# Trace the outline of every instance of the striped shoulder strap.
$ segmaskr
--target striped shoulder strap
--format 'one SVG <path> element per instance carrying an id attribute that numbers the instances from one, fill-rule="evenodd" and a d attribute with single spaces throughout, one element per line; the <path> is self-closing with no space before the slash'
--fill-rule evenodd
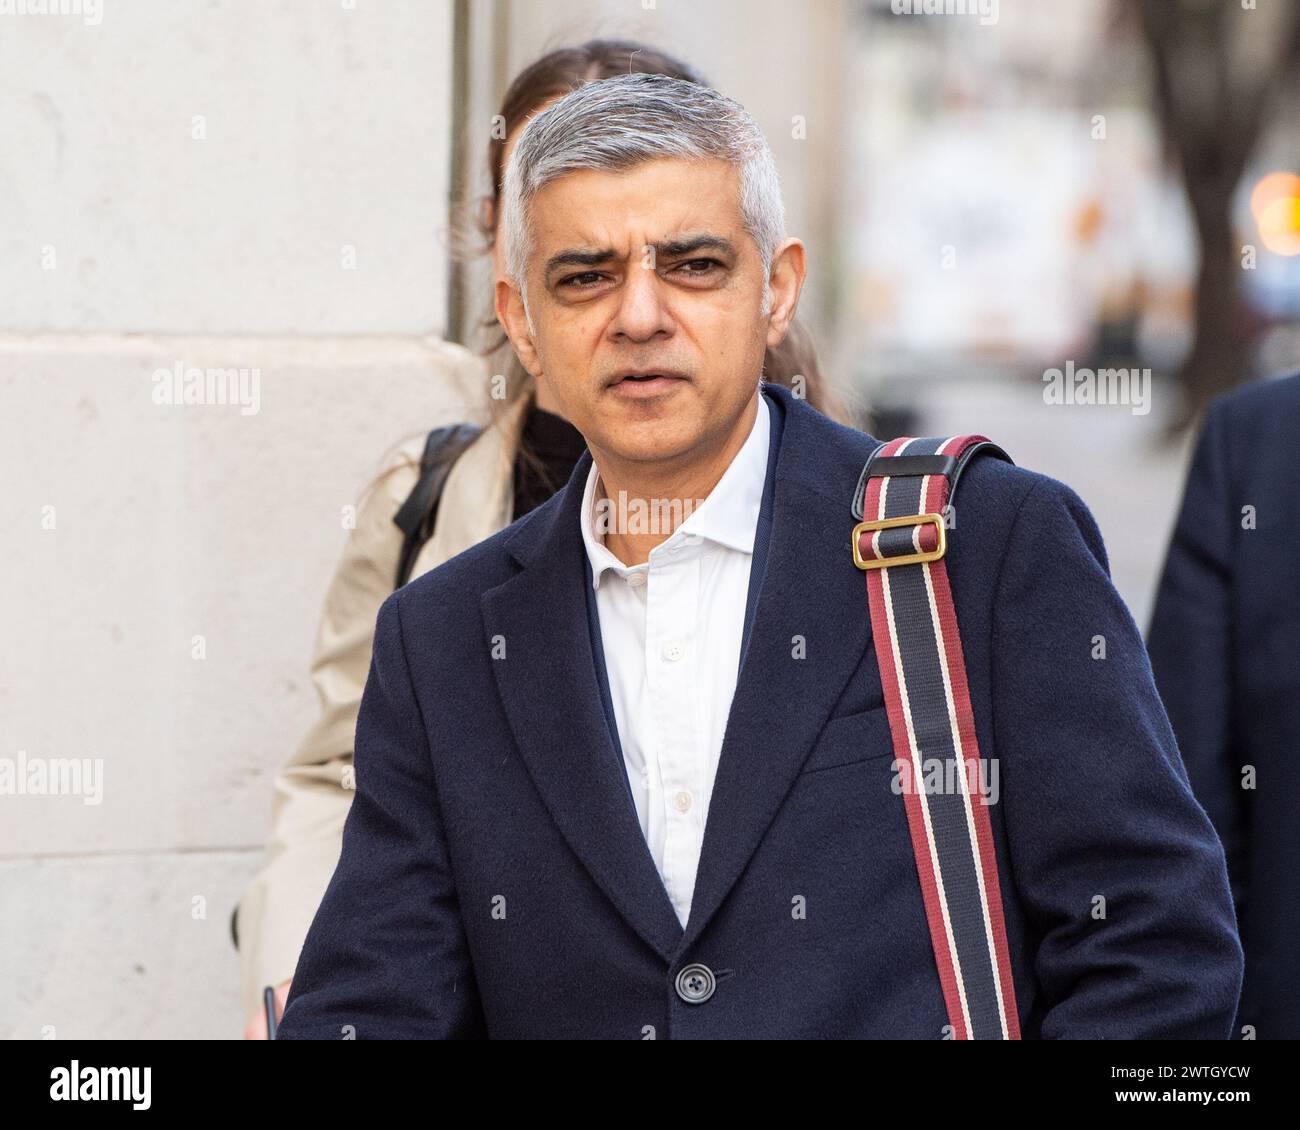
<path id="1" fill-rule="evenodd" d="M 938 973 L 953 1037 L 960 1039 L 1020 1039 L 1020 1035 L 991 827 L 980 776 L 980 757 L 958 626 L 945 560 L 951 501 L 961 474 L 971 458 L 982 451 L 1010 461 L 1007 454 L 980 435 L 899 439 L 883 444 L 867 461 L 854 494 L 852 547 L 855 565 L 866 572 L 869 609 L 905 809 Z"/>

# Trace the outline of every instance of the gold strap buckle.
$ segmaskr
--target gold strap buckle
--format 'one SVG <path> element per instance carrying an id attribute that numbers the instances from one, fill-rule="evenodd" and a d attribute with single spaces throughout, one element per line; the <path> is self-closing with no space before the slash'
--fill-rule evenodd
<path id="1" fill-rule="evenodd" d="M 946 551 L 946 527 L 942 514 L 932 513 L 909 515 L 892 518 L 864 521 L 854 527 L 852 537 L 853 562 L 858 569 L 865 570 L 933 561 L 943 557 Z M 935 549 L 911 554 L 882 558 L 862 558 L 859 539 L 863 533 L 907 526 L 919 526 L 933 523 L 937 533 L 937 545 Z"/>

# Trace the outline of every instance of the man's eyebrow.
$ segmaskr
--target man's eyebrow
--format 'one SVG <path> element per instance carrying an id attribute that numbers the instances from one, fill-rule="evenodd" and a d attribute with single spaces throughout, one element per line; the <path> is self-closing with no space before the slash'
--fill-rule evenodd
<path id="1" fill-rule="evenodd" d="M 661 241 L 653 245 L 657 256 L 676 258 L 704 250 L 713 250 L 732 258 L 737 257 L 736 246 L 726 237 L 705 233 L 700 235 L 686 236 Z M 595 267 L 616 259 L 617 255 L 612 248 L 584 249 L 574 248 L 558 252 L 546 261 L 544 277 L 549 278 L 557 269 L 576 266 L 585 267 Z"/>
<path id="2" fill-rule="evenodd" d="M 598 266 L 615 258 L 615 252 L 610 248 L 592 250 L 570 249 L 557 253 L 546 261 L 544 277 L 549 277 L 557 269 L 569 266 L 580 266 L 589 267 Z"/>
<path id="3" fill-rule="evenodd" d="M 672 258 L 689 255 L 702 250 L 713 250 L 733 258 L 737 255 L 735 245 L 724 237 L 707 233 L 698 235 L 688 236 L 662 241 L 655 245 L 657 254 Z"/>

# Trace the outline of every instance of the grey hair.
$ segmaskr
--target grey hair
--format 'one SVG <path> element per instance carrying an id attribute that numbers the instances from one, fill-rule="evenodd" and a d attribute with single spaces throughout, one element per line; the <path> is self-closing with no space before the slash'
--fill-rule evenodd
<path id="1" fill-rule="evenodd" d="M 770 301 L 769 275 L 775 250 L 785 234 L 784 210 L 775 163 L 767 142 L 755 120 L 739 103 L 704 85 L 660 74 L 632 73 L 584 83 L 529 120 L 515 146 L 503 182 L 503 231 L 506 273 L 522 293 L 527 316 L 526 267 L 534 233 L 527 205 L 542 187 L 565 174 L 582 170 L 621 171 L 655 158 L 721 159 L 739 167 L 741 221 L 756 243 L 763 265 L 763 311 L 767 314 Z"/>

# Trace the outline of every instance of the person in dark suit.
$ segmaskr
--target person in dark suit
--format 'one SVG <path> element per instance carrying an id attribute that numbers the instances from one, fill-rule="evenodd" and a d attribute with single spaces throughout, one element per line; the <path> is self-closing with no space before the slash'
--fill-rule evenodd
<path id="1" fill-rule="evenodd" d="M 1147 636 L 1154 672 L 1195 793 L 1207 811 L 1224 845 L 1245 955 L 1245 976 L 1237 1031 L 1257 1038 L 1300 1039 L 1300 986 L 1294 969 L 1300 952 L 1300 821 L 1295 818 L 1300 786 L 1300 500 L 1292 461 L 1300 426 L 1300 373 L 1250 385 L 1219 398 L 1210 408 L 1197 442 Z"/>
<path id="2" fill-rule="evenodd" d="M 381 605 L 355 742 L 356 787 L 339 862 L 299 957 L 278 1038 L 944 1038 L 952 1028 L 895 766 L 884 684 L 850 532 L 858 478 L 879 441 L 825 418 L 793 392 L 761 381 L 763 351 L 788 330 L 806 271 L 802 243 L 786 236 L 772 155 L 751 117 L 733 101 L 703 86 L 636 73 L 586 84 L 532 119 L 507 168 L 504 224 L 509 280 L 498 283 L 497 310 L 523 365 L 549 388 L 589 445 L 564 488 L 534 512 L 400 589 Z M 1015 1026 L 1024 1037 L 1227 1037 L 1240 990 L 1241 958 L 1221 844 L 1190 790 L 1137 628 L 1110 582 L 1102 539 L 1085 505 L 1064 483 L 985 457 L 967 465 L 947 558 L 979 745 L 1001 772 L 990 815 Z"/>

